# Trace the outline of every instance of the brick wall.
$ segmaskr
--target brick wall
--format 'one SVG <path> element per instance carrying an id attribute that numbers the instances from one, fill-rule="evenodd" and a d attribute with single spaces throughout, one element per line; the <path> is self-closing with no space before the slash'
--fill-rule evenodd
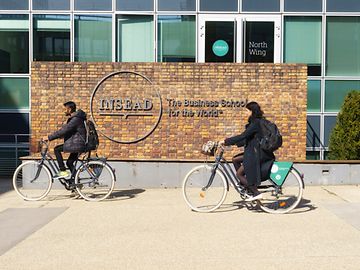
<path id="1" fill-rule="evenodd" d="M 31 73 L 31 111 L 32 151 L 40 138 L 58 129 L 66 119 L 63 113 L 63 102 L 70 100 L 75 101 L 79 107 L 90 115 L 90 98 L 97 85 L 97 91 L 93 94 L 92 105 L 93 117 L 101 134 L 101 144 L 98 151 L 100 155 L 121 159 L 156 159 L 195 160 L 205 158 L 200 152 L 201 145 L 208 140 L 219 140 L 242 132 L 247 121 L 244 106 L 247 101 L 256 101 L 261 105 L 266 117 L 276 122 L 283 135 L 283 146 L 276 155 L 281 160 L 305 160 L 306 145 L 307 69 L 305 65 L 289 64 L 230 64 L 170 63 L 82 63 L 60 62 L 33 62 Z M 130 73 L 119 73 L 98 84 L 104 77 L 113 72 L 123 70 L 136 72 L 145 77 Z M 238 151 L 234 146 L 228 157 Z"/>

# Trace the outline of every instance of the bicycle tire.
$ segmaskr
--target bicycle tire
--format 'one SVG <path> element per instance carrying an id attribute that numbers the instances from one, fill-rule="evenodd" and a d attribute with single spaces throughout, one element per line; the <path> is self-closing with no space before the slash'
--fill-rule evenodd
<path id="1" fill-rule="evenodd" d="M 299 173 L 293 168 L 291 168 L 288 175 L 285 180 L 281 188 L 281 192 L 276 195 L 276 185 L 274 184 L 269 188 L 266 191 L 262 192 L 263 198 L 258 202 L 261 209 L 267 213 L 278 214 L 283 214 L 288 213 L 298 206 L 302 198 L 303 192 L 304 187 L 302 179 Z"/>
<path id="2" fill-rule="evenodd" d="M 112 168 L 105 162 L 101 161 L 93 160 L 83 163 L 78 169 L 75 176 L 75 185 L 77 191 L 81 197 L 88 201 L 100 201 L 106 199 L 112 192 L 115 186 L 115 175 Z"/>
<path id="3" fill-rule="evenodd" d="M 16 169 L 13 175 L 13 186 L 17 194 L 25 200 L 30 201 L 35 201 L 40 200 L 47 196 L 51 189 L 52 185 L 52 176 L 50 171 L 45 165 L 40 163 L 36 161 L 28 161 L 19 165 Z M 41 167 L 39 172 L 38 170 L 40 165 Z"/>
<path id="4" fill-rule="evenodd" d="M 199 166 L 195 167 L 188 172 L 183 181 L 182 188 L 184 200 L 191 209 L 197 212 L 211 212 L 219 208 L 224 201 L 225 201 L 228 189 L 228 183 L 223 173 L 218 169 L 216 171 L 214 176 L 214 180 L 211 186 L 205 190 L 203 188 L 208 184 L 214 166 L 204 165 Z"/>

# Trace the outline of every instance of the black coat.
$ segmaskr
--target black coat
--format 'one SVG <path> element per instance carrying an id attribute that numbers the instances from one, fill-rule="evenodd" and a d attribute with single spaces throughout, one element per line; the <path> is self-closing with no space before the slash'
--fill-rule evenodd
<path id="1" fill-rule="evenodd" d="M 261 181 L 267 180 L 270 174 L 271 167 L 275 159 L 275 157 L 273 153 L 266 152 L 260 148 L 259 142 L 262 137 L 262 134 L 260 124 L 260 119 L 256 118 L 246 125 L 246 129 L 242 134 L 229 138 L 225 139 L 225 145 L 237 145 L 238 147 L 245 146 L 244 151 L 244 157 L 243 164 L 245 173 L 249 186 L 260 185 Z"/>
<path id="2" fill-rule="evenodd" d="M 68 119 L 66 124 L 59 130 L 48 136 L 48 139 L 51 141 L 60 138 L 64 138 L 64 152 L 77 153 L 84 152 L 85 150 L 86 130 L 84 122 L 86 119 L 86 113 L 81 110 L 72 113 Z"/>

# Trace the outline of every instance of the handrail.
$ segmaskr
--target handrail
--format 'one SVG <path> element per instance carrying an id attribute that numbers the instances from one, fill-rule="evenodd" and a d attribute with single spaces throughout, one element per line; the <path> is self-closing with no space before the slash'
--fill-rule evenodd
<path id="1" fill-rule="evenodd" d="M 314 148 L 317 146 L 314 146 L 317 139 L 318 143 L 319 141 L 320 149 L 322 150 L 326 150 L 326 146 L 322 143 L 320 138 L 319 137 L 316 133 L 314 129 L 308 120 L 307 121 L 307 125 L 311 130 L 313 132 L 313 136 L 311 136 L 306 132 L 306 136 L 309 141 L 313 143 L 311 144 L 314 145 L 310 148 Z M 310 137 L 310 140 L 309 138 Z"/>
<path id="2" fill-rule="evenodd" d="M 15 151 L 10 153 L 11 155 L 14 154 L 14 157 L 10 156 L 0 157 L 0 175 L 4 176 L 8 176 L 12 174 L 16 167 L 18 166 L 19 162 L 20 151 L 29 153 L 30 143 L 30 138 L 31 134 L 0 134 L 0 150 L 6 150 L 6 153 L 13 149 Z"/>

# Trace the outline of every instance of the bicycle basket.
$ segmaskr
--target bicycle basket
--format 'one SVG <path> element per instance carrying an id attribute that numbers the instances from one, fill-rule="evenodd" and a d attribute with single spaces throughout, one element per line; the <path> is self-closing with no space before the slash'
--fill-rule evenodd
<path id="1" fill-rule="evenodd" d="M 215 154 L 216 149 L 217 147 L 217 143 L 212 141 L 208 141 L 208 142 L 202 145 L 201 153 L 205 155 L 212 156 L 216 155 Z"/>

